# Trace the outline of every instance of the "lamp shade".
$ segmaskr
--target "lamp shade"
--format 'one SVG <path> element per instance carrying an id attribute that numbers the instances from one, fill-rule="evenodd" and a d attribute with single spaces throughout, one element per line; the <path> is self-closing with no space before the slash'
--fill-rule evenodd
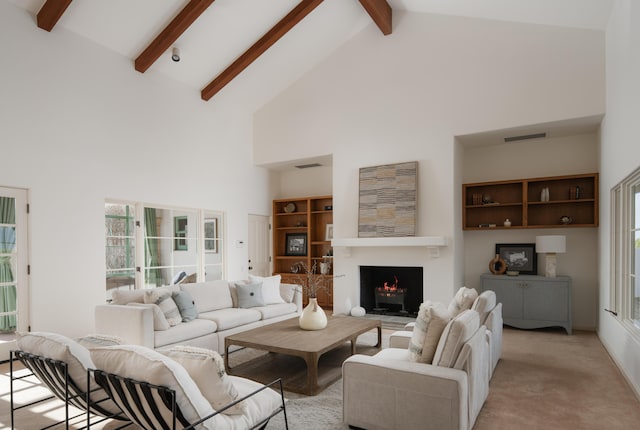
<path id="1" fill-rule="evenodd" d="M 566 252 L 566 237 L 561 235 L 550 235 L 546 236 L 536 236 L 536 253 L 562 253 Z"/>

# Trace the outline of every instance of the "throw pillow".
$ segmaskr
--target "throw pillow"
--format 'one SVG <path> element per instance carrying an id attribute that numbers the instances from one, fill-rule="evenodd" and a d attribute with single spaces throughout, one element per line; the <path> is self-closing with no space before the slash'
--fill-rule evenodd
<path id="1" fill-rule="evenodd" d="M 123 339 L 117 336 L 108 335 L 100 334 L 91 334 L 77 339 L 78 343 L 86 348 L 93 348 L 97 347 L 106 346 L 120 345 L 126 343 Z"/>
<path id="2" fill-rule="evenodd" d="M 282 284 L 281 282 L 280 287 L 280 294 L 286 303 L 292 303 L 294 296 L 295 296 L 296 288 L 300 288 L 301 289 L 302 288 L 294 284 Z"/>
<path id="3" fill-rule="evenodd" d="M 430 301 L 426 301 L 420 305 L 418 315 L 412 333 L 411 340 L 409 346 L 409 360 L 422 363 L 431 363 L 441 335 L 445 327 L 451 318 L 447 308 L 441 303 L 434 303 Z"/>
<path id="4" fill-rule="evenodd" d="M 286 303 L 280 294 L 281 275 L 278 274 L 274 276 L 268 277 L 261 277 L 257 276 L 249 275 L 249 281 L 253 284 L 262 283 L 262 293 L 265 305 L 281 303 Z"/>
<path id="5" fill-rule="evenodd" d="M 465 310 L 470 309 L 474 302 L 478 296 L 478 294 L 476 290 L 472 288 L 467 288 L 463 286 L 457 292 L 454 297 L 451 301 L 448 307 L 448 310 L 452 318 L 456 316 Z"/>
<path id="6" fill-rule="evenodd" d="M 203 395 L 211 404 L 214 409 L 218 410 L 238 399 L 238 392 L 232 382 L 227 376 L 222 358 L 218 352 L 211 350 L 202 348 L 187 346 L 175 346 L 163 353 L 180 364 L 184 367 L 195 382 Z M 246 408 L 245 403 L 243 402 L 221 412 L 228 415 L 243 414 Z"/>
<path id="7" fill-rule="evenodd" d="M 161 331 L 168 330 L 170 327 L 169 323 L 166 318 L 164 314 L 158 305 L 152 303 L 148 304 L 132 302 L 127 304 L 128 306 L 145 307 L 149 307 L 153 310 L 153 315 L 154 331 Z"/>
<path id="8" fill-rule="evenodd" d="M 192 296 L 186 291 L 178 291 L 172 293 L 172 298 L 176 304 L 178 308 L 179 312 L 182 317 L 182 322 L 188 322 L 196 319 L 198 315 L 198 311 Z"/>
<path id="9" fill-rule="evenodd" d="M 147 304 L 155 304 L 159 306 L 168 322 L 170 326 L 174 326 L 182 322 L 182 317 L 175 302 L 174 301 L 171 296 L 171 292 L 163 292 L 161 295 L 158 291 L 150 290 L 145 292 L 144 301 Z"/>
<path id="10" fill-rule="evenodd" d="M 257 307 L 265 305 L 264 300 L 262 294 L 262 283 L 252 284 L 245 284 L 237 283 L 236 288 L 238 299 L 238 307 L 243 308 Z"/>
<path id="11" fill-rule="evenodd" d="M 452 368 L 456 362 L 461 351 L 464 345 L 480 327 L 478 312 L 469 309 L 462 312 L 450 321 L 445 328 L 442 334 L 432 361 L 432 365 Z"/>

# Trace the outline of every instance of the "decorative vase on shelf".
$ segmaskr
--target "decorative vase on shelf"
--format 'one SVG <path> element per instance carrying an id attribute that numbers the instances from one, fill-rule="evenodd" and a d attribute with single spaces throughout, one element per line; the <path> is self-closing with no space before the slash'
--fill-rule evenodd
<path id="1" fill-rule="evenodd" d="M 324 310 L 318 305 L 317 298 L 309 298 L 309 303 L 303 310 L 299 318 L 299 325 L 301 329 L 308 330 L 320 330 L 325 328 L 328 322 Z"/>

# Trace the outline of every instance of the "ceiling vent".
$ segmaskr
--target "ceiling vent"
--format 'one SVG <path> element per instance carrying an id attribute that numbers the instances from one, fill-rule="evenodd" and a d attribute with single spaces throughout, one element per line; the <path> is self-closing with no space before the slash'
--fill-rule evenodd
<path id="1" fill-rule="evenodd" d="M 536 133 L 534 134 L 516 136 L 506 137 L 505 136 L 504 140 L 506 143 L 525 140 L 533 139 L 544 138 L 546 137 L 546 133 Z"/>
<path id="2" fill-rule="evenodd" d="M 299 169 L 304 169 L 316 167 L 320 167 L 322 165 L 319 163 L 309 163 L 311 164 L 296 165 L 295 167 Z"/>

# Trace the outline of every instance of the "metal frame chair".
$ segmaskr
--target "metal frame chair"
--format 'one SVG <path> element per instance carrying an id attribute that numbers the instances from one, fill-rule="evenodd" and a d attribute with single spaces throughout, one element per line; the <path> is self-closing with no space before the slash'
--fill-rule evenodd
<path id="1" fill-rule="evenodd" d="M 281 412 L 284 414 L 285 428 L 288 429 L 285 401 L 281 379 L 276 380 L 231 403 L 196 422 L 190 423 L 185 419 L 177 404 L 175 391 L 167 387 L 155 385 L 146 382 L 124 377 L 97 369 L 89 369 L 89 373 L 93 373 L 95 381 L 123 411 L 133 423 L 144 429 L 150 430 L 183 428 L 189 430 L 194 428 L 229 408 L 274 385 L 278 385 L 281 398 L 281 405 L 268 416 L 254 425 L 250 429 L 264 429 L 272 417 Z M 181 427 L 175 427 L 179 423 Z"/>
<path id="2" fill-rule="evenodd" d="M 64 423 L 67 430 L 69 426 L 69 421 L 82 416 L 85 412 L 69 417 L 69 404 L 86 412 L 86 428 L 90 427 L 93 418 L 93 425 L 108 419 L 129 420 L 124 414 L 115 414 L 103 408 L 100 404 L 110 399 L 106 393 L 97 400 L 95 393 L 103 390 L 99 387 L 91 391 L 82 388 L 68 376 L 68 366 L 66 362 L 37 355 L 18 350 L 11 350 L 10 355 L 10 390 L 11 424 L 14 429 L 15 411 L 55 398 L 62 400 L 65 406 L 65 419 L 42 428 L 46 429 Z M 14 381 L 23 379 L 34 376 L 51 391 L 53 395 L 30 402 L 16 407 L 14 400 Z M 31 372 L 17 377 L 14 369 L 14 361 L 19 361 Z M 88 373 L 87 387 L 89 387 L 90 378 Z"/>

